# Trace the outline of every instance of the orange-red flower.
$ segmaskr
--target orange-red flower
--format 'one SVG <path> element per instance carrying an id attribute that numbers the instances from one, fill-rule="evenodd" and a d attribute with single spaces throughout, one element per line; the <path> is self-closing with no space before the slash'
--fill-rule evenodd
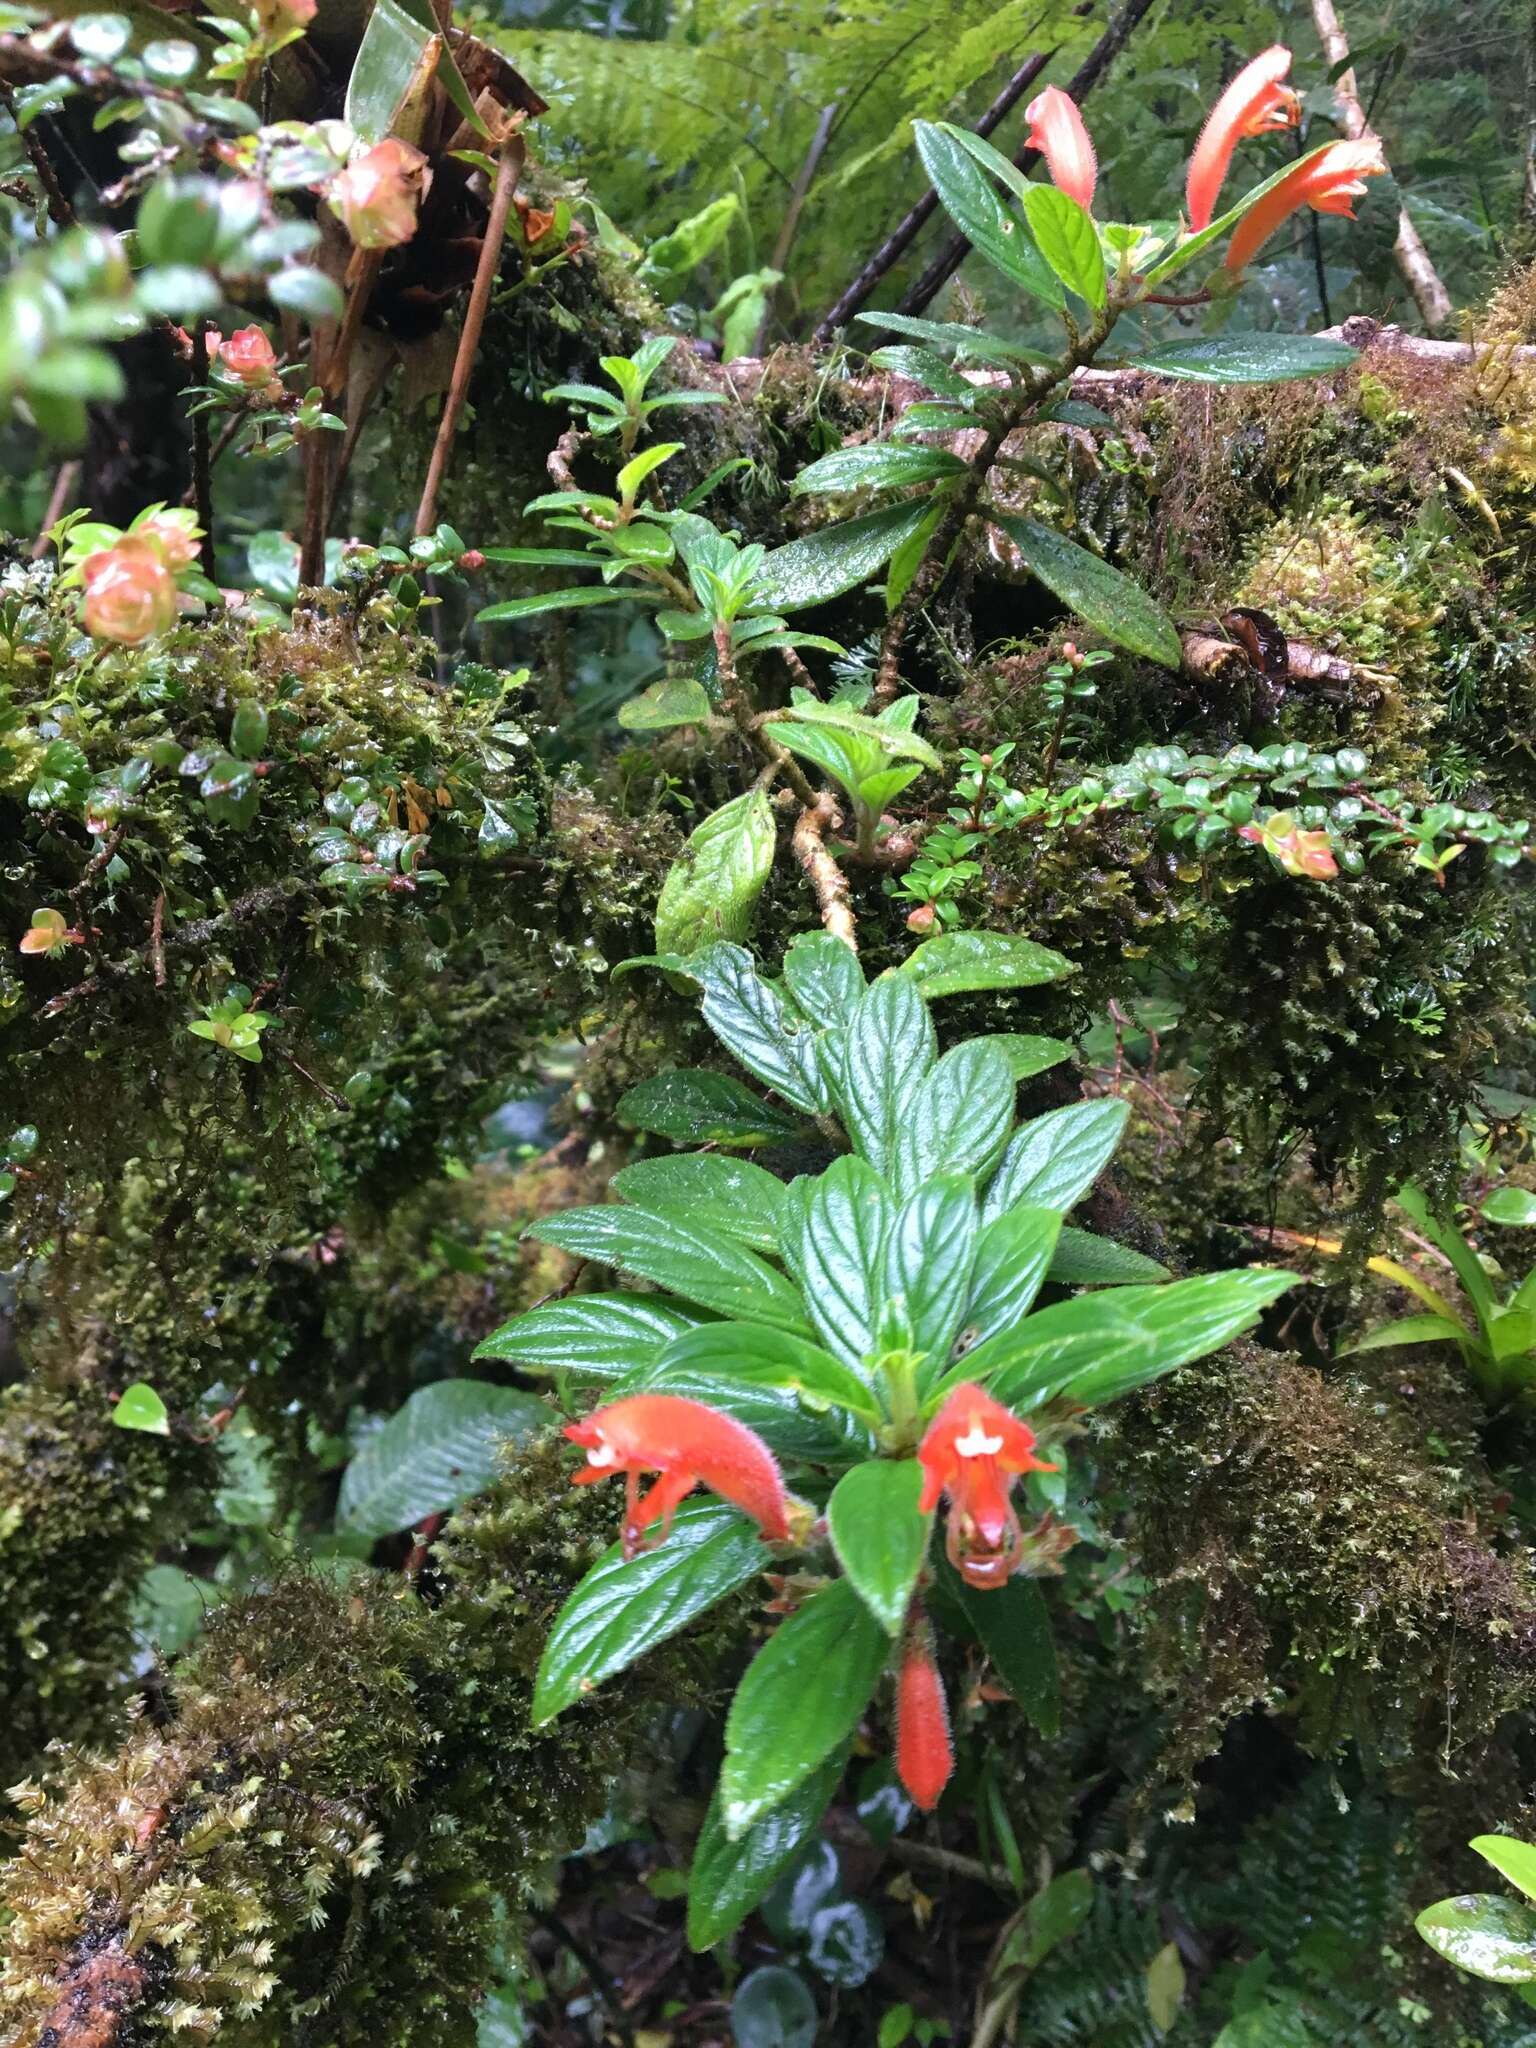
<path id="1" fill-rule="evenodd" d="M 423 152 L 393 137 L 372 147 L 330 181 L 327 191 L 328 204 L 344 223 L 357 248 L 384 249 L 407 242 L 416 232 L 418 204 L 430 185 L 431 174 Z"/>
<path id="2" fill-rule="evenodd" d="M 1059 87 L 1049 86 L 1029 104 L 1026 113 L 1031 124 L 1027 146 L 1042 153 L 1053 183 L 1085 209 L 1091 208 L 1096 184 L 1097 165 L 1094 148 L 1075 102 Z"/>
<path id="3" fill-rule="evenodd" d="M 623 1472 L 627 1478 L 624 1554 L 630 1558 L 642 1550 L 645 1530 L 660 1518 L 660 1540 L 665 1540 L 677 1505 L 698 1485 L 704 1485 L 755 1519 L 765 1540 L 787 1540 L 789 1533 L 786 1496 L 779 1469 L 765 1442 L 750 1428 L 696 1400 L 663 1394 L 637 1394 L 596 1409 L 582 1421 L 567 1426 L 563 1434 L 587 1450 L 587 1465 L 572 1476 L 575 1484 L 593 1483 Z M 639 1474 L 652 1471 L 661 1475 L 642 1501 L 639 1494 Z"/>
<path id="4" fill-rule="evenodd" d="M 1286 872 L 1294 876 L 1315 879 L 1332 879 L 1339 872 L 1326 830 L 1304 830 L 1299 827 L 1290 812 L 1279 812 L 1260 823 L 1252 823 L 1239 828 L 1239 836 L 1263 846 Z"/>
<path id="5" fill-rule="evenodd" d="M 920 1810 L 930 1812 L 936 1805 L 953 1770 L 954 1758 L 948 1711 L 942 1682 L 934 1660 L 928 1630 L 924 1624 L 910 1634 L 904 1647 L 897 1678 L 896 1757 L 898 1777 Z"/>
<path id="6" fill-rule="evenodd" d="M 1229 271 L 1241 270 L 1286 219 L 1306 204 L 1323 213 L 1339 214 L 1353 218 L 1352 200 L 1365 191 L 1364 180 L 1387 172 L 1380 140 L 1373 136 L 1355 140 L 1341 140 L 1328 144 L 1314 156 L 1302 161 L 1244 216 L 1235 229 L 1223 263 Z"/>
<path id="7" fill-rule="evenodd" d="M 34 909 L 31 925 L 19 942 L 19 951 L 24 954 L 39 954 L 51 958 L 59 957 L 68 945 L 84 943 L 84 933 L 77 928 L 68 927 L 63 914 L 51 908 Z"/>
<path id="8" fill-rule="evenodd" d="M 1187 175 L 1187 210 L 1190 229 L 1197 232 L 1209 225 L 1236 146 L 1244 138 L 1296 125 L 1300 118 L 1300 99 L 1294 90 L 1283 83 L 1292 61 L 1289 49 L 1276 44 L 1263 52 L 1239 72 L 1216 102 L 1197 140 Z"/>
<path id="9" fill-rule="evenodd" d="M 217 354 L 227 372 L 248 388 L 260 389 L 270 386 L 275 380 L 277 360 L 271 341 L 260 327 L 252 325 L 237 331 L 217 344 Z"/>
<path id="10" fill-rule="evenodd" d="M 981 1590 L 1003 1585 L 1018 1565 L 1024 1541 L 1011 1496 L 1016 1477 L 1028 1471 L 1057 1469 L 1035 1457 L 1036 1436 L 1030 1428 L 976 1384 L 966 1382 L 953 1390 L 932 1420 L 917 1453 L 925 1476 L 918 1511 L 933 1512 L 942 1493 L 949 1501 L 946 1553 L 967 1583 Z"/>
<path id="11" fill-rule="evenodd" d="M 85 558 L 81 571 L 85 587 L 84 622 L 91 637 L 133 646 L 169 628 L 177 613 L 177 595 L 174 577 L 155 541 L 131 535 Z"/>

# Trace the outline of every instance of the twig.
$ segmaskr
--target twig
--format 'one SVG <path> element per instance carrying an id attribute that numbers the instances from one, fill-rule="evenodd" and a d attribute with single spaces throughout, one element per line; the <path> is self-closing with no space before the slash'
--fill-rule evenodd
<path id="1" fill-rule="evenodd" d="M 413 1580 L 418 1577 L 425 1564 L 432 1543 L 441 1529 L 445 1516 L 442 1511 L 428 1515 L 414 1532 L 412 1547 L 403 1566 L 404 1576 Z"/>
<path id="2" fill-rule="evenodd" d="M 792 848 L 813 889 L 824 929 L 857 953 L 856 925 L 850 905 L 848 881 L 826 844 L 827 834 L 840 828 L 842 819 L 830 794 L 825 791 L 802 809 L 792 835 Z"/>
<path id="3" fill-rule="evenodd" d="M 155 987 L 164 988 L 167 979 L 163 932 L 163 924 L 166 905 L 166 892 L 162 889 L 157 896 L 152 915 L 150 950 L 154 971 Z"/>
<path id="4" fill-rule="evenodd" d="M 520 137 L 513 133 L 501 145 L 490 214 L 463 323 L 450 384 L 417 513 L 414 531 L 420 536 L 432 532 L 437 498 L 464 405 L 491 295 L 499 267 L 509 210 L 525 154 Z"/>
<path id="5" fill-rule="evenodd" d="M 908 213 L 813 330 L 812 342 L 825 343 L 837 328 L 845 326 L 863 306 L 883 277 L 893 268 L 934 213 L 939 203 L 936 192 L 930 187 Z M 1054 49 L 1031 55 L 1009 81 L 977 124 L 975 132 L 984 138 L 989 136 L 1057 53 Z"/>
<path id="6" fill-rule="evenodd" d="M 782 275 L 786 268 L 805 202 L 817 169 L 830 140 L 839 111 L 838 103 L 834 101 L 821 109 L 816 128 L 792 190 L 768 266 Z M 757 332 L 752 353 L 762 353 L 772 314 L 776 285 L 769 294 Z"/>
<path id="7" fill-rule="evenodd" d="M 1069 97 L 1080 103 L 1100 80 L 1151 6 L 1153 0 L 1127 0 L 1066 88 Z M 971 246 L 965 235 L 956 234 L 945 243 L 938 255 L 899 304 L 901 313 L 908 315 L 920 314 L 962 263 Z M 1013 158 L 1016 167 L 1027 175 L 1040 160 L 1039 153 L 1024 145 Z"/>
<path id="8" fill-rule="evenodd" d="M 1394 260 L 1428 331 L 1443 330 L 1452 317 L 1452 301 L 1405 206 L 1400 209 L 1397 235 L 1394 244 Z M 1311 0 L 1313 20 L 1331 69 L 1335 72 L 1334 97 L 1340 123 L 1350 140 L 1374 138 L 1359 97 L 1349 46 L 1332 0 Z"/>
<path id="9" fill-rule="evenodd" d="M 333 1108 L 344 1111 L 350 1108 L 346 1098 L 323 1082 L 300 1063 L 295 1056 L 283 1048 L 271 1047 L 272 1052 L 289 1068 L 317 1090 Z"/>
<path id="10" fill-rule="evenodd" d="M 198 406 L 193 415 L 193 491 L 198 523 L 202 530 L 200 545 L 200 568 L 211 581 L 215 578 L 215 561 L 209 425 L 206 409 Z M 199 318 L 194 322 L 191 363 L 191 382 L 193 386 L 206 386 L 210 374 L 206 324 Z"/>
<path id="11" fill-rule="evenodd" d="M 65 228 L 73 224 L 75 217 L 73 209 L 35 125 L 24 126 L 18 115 L 14 90 L 8 81 L 0 80 L 0 102 L 10 116 L 19 134 L 43 193 L 49 217 L 56 227 Z"/>
<path id="12" fill-rule="evenodd" d="M 284 884 L 272 884 L 251 891 L 217 915 L 185 924 L 164 941 L 160 953 L 198 950 L 234 926 L 263 917 L 270 909 L 287 903 L 297 892 Z M 52 997 L 39 1014 L 43 1019 L 52 1018 L 71 1005 L 98 994 L 106 985 L 132 977 L 157 959 L 153 933 L 150 941 L 126 961 L 104 962 L 94 975 Z"/>
<path id="13" fill-rule="evenodd" d="M 72 459 L 60 464 L 39 533 L 30 550 L 30 560 L 41 560 L 50 544 L 49 531 L 65 513 L 74 494 L 81 472 L 81 462 L 77 459 Z"/>
<path id="14" fill-rule="evenodd" d="M 626 2048 L 635 2048 L 635 2037 L 630 2021 L 612 1979 L 596 1958 L 567 1925 L 555 1914 L 535 1908 L 530 1915 L 534 1922 L 566 1948 L 582 1967 L 608 2011 L 612 2022 Z"/>

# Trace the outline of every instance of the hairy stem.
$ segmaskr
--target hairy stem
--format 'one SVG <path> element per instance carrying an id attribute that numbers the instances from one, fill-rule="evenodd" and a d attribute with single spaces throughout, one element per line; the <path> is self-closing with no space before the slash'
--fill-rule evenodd
<path id="1" fill-rule="evenodd" d="M 823 792 L 803 808 L 792 835 L 792 848 L 814 891 L 824 929 L 857 953 L 855 920 L 849 902 L 849 883 L 826 844 L 827 834 L 840 828 L 841 817 L 829 792 Z"/>

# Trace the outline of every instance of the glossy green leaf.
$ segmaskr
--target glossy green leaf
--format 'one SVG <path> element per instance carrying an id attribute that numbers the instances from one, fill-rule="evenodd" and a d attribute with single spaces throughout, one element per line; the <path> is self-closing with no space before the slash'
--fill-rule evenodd
<path id="1" fill-rule="evenodd" d="M 1529 1904 L 1500 1895 L 1458 1895 L 1433 1904 L 1418 1915 L 1414 1923 L 1421 1936 L 1440 1956 L 1473 1975 L 1491 1982 L 1512 1984 L 1536 1982 L 1536 1912 Z"/>
<path id="2" fill-rule="evenodd" d="M 1122 359 L 1126 367 L 1180 380 L 1214 384 L 1259 384 L 1338 373 L 1358 361 L 1358 352 L 1346 344 L 1320 336 L 1267 332 L 1220 335 L 1139 348 L 1134 355 Z"/>
<path id="3" fill-rule="evenodd" d="M 1072 1057 L 1073 1048 L 1065 1041 L 1041 1035 L 1007 1033 L 988 1035 L 984 1042 L 994 1045 L 1003 1053 L 1015 1082 L 1030 1078 Z"/>
<path id="4" fill-rule="evenodd" d="M 725 1725 L 726 1754 L 721 1777 L 721 1803 L 727 1835 L 737 1841 L 760 1817 L 781 1803 L 852 1734 L 866 1707 L 885 1664 L 889 1647 L 886 1635 L 847 1580 L 835 1580 L 812 1595 L 770 1637 L 749 1666 L 735 1694 Z"/>
<path id="5" fill-rule="evenodd" d="M 582 1258 L 617 1268 L 727 1317 L 803 1332 L 805 1325 L 797 1291 L 751 1250 L 701 1226 L 612 1204 L 567 1210 L 535 1221 L 525 1234 Z"/>
<path id="6" fill-rule="evenodd" d="M 845 1473 L 832 1492 L 826 1513 L 833 1546 L 845 1575 L 881 1627 L 892 1637 L 900 1635 L 924 1560 L 933 1518 L 917 1511 L 924 1474 L 916 1458 L 871 1460 Z"/>
<path id="7" fill-rule="evenodd" d="M 640 1369 L 613 1385 L 609 1394 L 614 1399 L 642 1391 L 668 1394 L 696 1401 L 725 1414 L 749 1428 L 782 1460 L 840 1469 L 872 1454 L 875 1444 L 869 1428 L 847 1407 L 809 1396 L 781 1382 L 782 1371 L 748 1336 L 757 1326 L 731 1325 L 743 1336 L 741 1361 L 723 1358 L 717 1346 L 701 1347 L 695 1355 L 685 1341 L 657 1362 Z M 862 1399 L 869 1406 L 868 1390 L 861 1389 Z M 768 1329 L 760 1334 L 770 1338 L 777 1333 Z"/>
<path id="8" fill-rule="evenodd" d="M 636 1162 L 618 1171 L 610 1184 L 612 1191 L 636 1206 L 704 1224 L 759 1251 L 772 1254 L 779 1246 L 785 1198 L 785 1184 L 758 1166 L 717 1153 L 698 1153 Z"/>
<path id="9" fill-rule="evenodd" d="M 554 1424 L 558 1417 L 540 1397 L 523 1391 L 466 1379 L 446 1379 L 418 1389 L 382 1427 L 366 1437 L 344 1472 L 337 1507 L 337 1528 L 373 1538 L 414 1527 L 427 1516 L 454 1507 L 486 1488 L 498 1469 L 501 1444 L 520 1441 Z"/>
<path id="10" fill-rule="evenodd" d="M 168 1410 L 161 1396 L 145 1382 L 135 1382 L 126 1387 L 114 1406 L 109 1419 L 116 1427 L 165 1436 L 170 1434 Z"/>
<path id="11" fill-rule="evenodd" d="M 636 1128 L 686 1144 L 716 1144 L 747 1147 L 783 1141 L 801 1133 L 804 1121 L 764 1102 L 736 1077 L 708 1070 L 680 1069 L 653 1077 L 626 1092 L 617 1106 L 620 1119 Z"/>
<path id="12" fill-rule="evenodd" d="M 956 456 L 940 449 L 902 443 L 879 442 L 846 447 L 821 458 L 799 473 L 791 487 L 792 495 L 903 487 L 966 474 L 966 465 Z"/>
<path id="13" fill-rule="evenodd" d="M 805 1394 L 814 1406 L 836 1405 L 879 1418 L 870 1390 L 861 1377 L 821 1347 L 785 1331 L 745 1323 L 711 1322 L 680 1333 L 657 1362 L 664 1366 L 686 1365 L 697 1371 Z"/>
<path id="14" fill-rule="evenodd" d="M 783 978 L 798 1009 L 821 1028 L 848 1023 L 867 987 L 856 953 L 841 940 L 825 932 L 800 935 L 792 939 L 784 955 Z"/>
<path id="15" fill-rule="evenodd" d="M 859 313 L 856 318 L 863 323 L 926 341 L 939 348 L 1004 367 L 1020 363 L 1038 366 L 1051 365 L 1055 359 L 1041 351 L 983 331 L 953 322 L 939 322 L 892 312 Z"/>
<path id="16" fill-rule="evenodd" d="M 915 1099 L 936 1059 L 936 1039 L 932 1021 L 913 981 L 904 975 L 886 975 L 877 980 L 861 999 L 845 1034 L 841 1071 L 834 1090 L 844 1127 L 858 1152 L 881 1174 L 892 1172 Z"/>
<path id="17" fill-rule="evenodd" d="M 719 1784 L 715 1787 L 695 1849 L 689 1876 L 687 1919 L 687 1940 L 694 1953 L 706 1951 L 736 1929 L 810 1841 L 841 1777 L 846 1755 L 837 1749 L 817 1767 L 797 1790 L 732 1843 L 724 1829 Z"/>
<path id="18" fill-rule="evenodd" d="M 856 1368 L 874 1345 L 877 1318 L 884 1285 L 884 1246 L 892 1221 L 892 1207 L 885 1183 L 867 1160 L 844 1156 L 815 1179 L 802 1178 L 791 1184 L 784 1214 L 783 1244 L 786 1260 L 799 1280 L 813 1321 L 822 1340 L 835 1357 Z"/>
<path id="19" fill-rule="evenodd" d="M 758 580 L 758 602 L 774 612 L 787 613 L 820 604 L 871 581 L 903 541 L 929 516 L 926 500 L 919 497 L 816 532 L 769 552 Z"/>
<path id="20" fill-rule="evenodd" d="M 1052 1879 L 1030 1903 L 1022 1941 L 1010 1957 L 1024 1969 L 1033 1970 L 1084 1925 L 1092 1910 L 1093 1882 L 1089 1871 L 1078 1869 L 1065 1872 Z"/>
<path id="21" fill-rule="evenodd" d="M 1182 664 L 1182 644 L 1177 628 L 1158 604 L 1138 583 L 1062 534 L 1035 521 L 1001 514 L 997 522 L 1017 546 L 1032 574 L 1089 626 L 1116 645 L 1177 671 Z"/>
<path id="22" fill-rule="evenodd" d="M 1051 1738 L 1060 1731 L 1061 1704 L 1057 1653 L 1049 1611 L 1037 1581 L 1017 1575 L 986 1591 L 969 1586 L 951 1569 L 946 1576 L 967 1618 L 999 1674 L 1024 1713 L 1041 1733 Z"/>
<path id="23" fill-rule="evenodd" d="M 969 1294 L 962 1321 L 968 1350 L 1018 1324 L 1028 1312 L 1048 1274 L 1053 1271 L 1062 1221 L 1058 1210 L 1019 1204 L 986 1224 L 978 1236 Z"/>
<path id="24" fill-rule="evenodd" d="M 750 954 L 738 945 L 718 944 L 698 950 L 689 957 L 686 972 L 703 987 L 702 1018 L 723 1046 L 755 1076 L 799 1109 L 815 1115 L 830 1105 L 811 1033 L 758 972 Z"/>
<path id="25" fill-rule="evenodd" d="M 1462 1325 L 1451 1319 L 1433 1313 L 1404 1317 L 1376 1327 L 1352 1344 L 1342 1347 L 1337 1355 L 1345 1356 L 1360 1352 L 1438 1341 L 1465 1342 L 1470 1334 Z"/>
<path id="26" fill-rule="evenodd" d="M 1027 224 L 1041 255 L 1064 285 L 1096 310 L 1103 310 L 1107 296 L 1105 264 L 1097 230 L 1089 213 L 1066 193 L 1049 184 L 1030 183 L 1022 196 Z"/>
<path id="27" fill-rule="evenodd" d="M 684 725 L 707 723 L 714 711 L 704 687 L 692 678 L 663 678 L 620 706 L 617 715 L 618 723 L 627 730 L 641 731 L 664 730 Z"/>
<path id="28" fill-rule="evenodd" d="M 1523 1892 L 1528 1899 L 1536 1900 L 1536 1846 L 1518 1838 L 1495 1834 L 1485 1834 L 1471 1839 L 1469 1846 Z"/>
<path id="29" fill-rule="evenodd" d="M 513 1361 L 530 1371 L 554 1373 L 565 1370 L 591 1380 L 612 1380 L 657 1359 L 673 1339 L 696 1326 L 697 1319 L 688 1311 L 650 1295 L 635 1293 L 573 1295 L 524 1312 L 481 1341 L 471 1358 Z"/>
<path id="30" fill-rule="evenodd" d="M 817 2011 L 814 1997 L 797 1972 L 781 1965 L 766 1965 L 751 1972 L 738 1987 L 731 2002 L 731 2035 L 736 2048 L 813 2048 L 817 2031 Z"/>
<path id="31" fill-rule="evenodd" d="M 1013 1124 L 1016 1086 L 1006 1055 L 986 1037 L 962 1041 L 936 1063 L 914 1093 L 904 1127 L 899 1134 L 890 1171 L 896 1196 L 905 1198 L 936 1173 L 986 1173 L 999 1161 Z"/>
<path id="32" fill-rule="evenodd" d="M 979 1225 L 972 1181 L 963 1174 L 947 1174 L 927 1181 L 902 1205 L 893 1219 L 885 1240 L 883 1296 L 888 1299 L 901 1298 L 912 1327 L 912 1346 L 943 1364 L 962 1325 L 971 1291 Z"/>
<path id="33" fill-rule="evenodd" d="M 1038 986 L 1061 979 L 1077 971 L 1062 955 L 1026 939 L 990 932 L 958 932 L 942 934 L 919 944 L 896 971 L 911 980 L 930 1001 L 956 993 Z"/>
<path id="34" fill-rule="evenodd" d="M 1130 1287 L 1083 1295 L 1036 1312 L 1014 1329 L 977 1346 L 950 1375 L 982 1380 L 1003 1404 L 1025 1412 L 1060 1394 L 1085 1407 L 1102 1404 L 1153 1380 L 1169 1370 L 1209 1354 L 1255 1327 L 1264 1309 L 1298 1281 L 1294 1274 L 1264 1268 L 1194 1276 L 1155 1287 Z"/>
<path id="35" fill-rule="evenodd" d="M 1064 1226 L 1048 1275 L 1054 1283 L 1076 1285 L 1108 1285 L 1153 1284 L 1170 1278 L 1169 1270 L 1156 1260 L 1095 1233 Z"/>
<path id="36" fill-rule="evenodd" d="M 423 93 L 427 79 L 434 75 L 441 46 L 439 36 L 415 19 L 395 0 L 375 0 L 358 46 L 346 90 L 344 118 L 360 142 L 374 146 L 393 133 L 406 108 Z"/>
<path id="37" fill-rule="evenodd" d="M 1129 1116 L 1129 1105 L 1119 1098 L 1107 1097 L 1071 1104 L 1034 1119 L 1022 1126 L 1009 1142 L 986 1194 L 983 1215 L 989 1220 L 1021 1202 L 1066 1212 L 1087 1193 L 1117 1148 Z"/>
<path id="38" fill-rule="evenodd" d="M 481 609 L 476 615 L 476 624 L 511 621 L 552 611 L 587 608 L 624 601 L 659 602 L 659 594 L 630 585 L 614 586 L 595 585 L 541 593 L 496 603 Z"/>
<path id="39" fill-rule="evenodd" d="M 995 176 L 1017 191 L 1025 184 L 1016 169 L 980 138 L 945 123 L 915 122 L 914 138 L 923 167 L 944 208 L 972 246 L 1008 279 L 1050 306 L 1060 309 L 1064 303 L 1061 286 L 1033 243 L 1021 218 L 1003 204 L 992 181 Z"/>
<path id="40" fill-rule="evenodd" d="M 539 1664 L 531 1711 L 533 1726 L 542 1725 L 756 1576 L 770 1558 L 750 1517 L 721 1502 L 705 1500 L 682 1505 L 664 1542 L 626 1562 L 618 1543 L 606 1552 L 578 1584 L 553 1624 Z"/>
<path id="41" fill-rule="evenodd" d="M 887 716 L 873 717 L 841 705 L 819 703 L 802 691 L 795 696 L 791 707 L 796 723 L 829 728 L 869 742 L 883 754 L 916 761 L 935 772 L 942 768 L 942 757 L 929 743 L 915 735 L 907 719 L 896 720 Z M 785 728 L 778 725 L 775 729 L 781 735 Z"/>
<path id="42" fill-rule="evenodd" d="M 663 884 L 655 916 L 655 941 L 658 952 L 676 952 L 685 956 L 716 940 L 743 940 L 772 864 L 776 845 L 775 816 L 765 791 L 756 788 L 728 802 L 696 826 Z"/>
<path id="43" fill-rule="evenodd" d="M 1536 1193 L 1514 1185 L 1507 1185 L 1496 1189 L 1481 1203 L 1479 1213 L 1484 1220 L 1505 1227 L 1536 1227 Z"/>

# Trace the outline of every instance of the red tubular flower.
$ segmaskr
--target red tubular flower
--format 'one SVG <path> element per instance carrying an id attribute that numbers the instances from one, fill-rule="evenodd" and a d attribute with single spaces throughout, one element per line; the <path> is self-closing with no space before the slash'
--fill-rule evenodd
<path id="1" fill-rule="evenodd" d="M 897 1773 L 903 1785 L 922 1812 L 934 1809 L 953 1770 L 954 1758 L 947 1704 L 926 1624 L 911 1632 L 904 1647 L 897 1682 L 896 1751 Z"/>
<path id="2" fill-rule="evenodd" d="M 1035 1458 L 1035 1433 L 978 1385 L 968 1382 L 953 1389 L 931 1422 L 917 1453 L 925 1475 L 918 1511 L 933 1512 L 942 1493 L 949 1501 L 946 1553 L 966 1583 L 983 1590 L 1002 1586 L 1018 1565 L 1023 1551 L 1022 1531 L 1011 1498 L 1014 1481 L 1022 1472 L 1058 1469 Z"/>
<path id="3" fill-rule="evenodd" d="M 1387 172 L 1380 139 L 1373 137 L 1336 141 L 1302 162 L 1249 211 L 1237 225 L 1223 263 L 1229 271 L 1240 271 L 1287 218 L 1306 204 L 1321 212 L 1354 217 L 1351 201 L 1365 191 L 1364 180 Z"/>
<path id="4" fill-rule="evenodd" d="M 789 1533 L 786 1496 L 779 1469 L 765 1442 L 750 1428 L 696 1400 L 663 1394 L 637 1394 L 597 1409 L 582 1421 L 566 1426 L 564 1435 L 587 1450 L 587 1465 L 572 1476 L 575 1484 L 593 1483 L 622 1472 L 627 1475 L 627 1500 L 623 1539 L 626 1558 L 644 1549 L 644 1531 L 660 1518 L 660 1541 L 666 1538 L 677 1505 L 700 1483 L 756 1519 L 765 1540 L 787 1540 Z M 661 1476 L 643 1500 L 639 1497 L 639 1474 L 653 1470 Z"/>
<path id="5" fill-rule="evenodd" d="M 1091 208 L 1095 190 L 1097 168 L 1094 148 L 1075 102 L 1059 87 L 1049 86 L 1029 104 L 1026 113 L 1031 125 L 1027 146 L 1042 153 L 1053 183 L 1086 210 Z"/>
<path id="6" fill-rule="evenodd" d="M 1190 229 L 1196 233 L 1209 225 L 1236 146 L 1244 138 L 1296 125 L 1300 118 L 1300 97 L 1283 82 L 1292 61 L 1289 49 L 1276 45 L 1261 53 L 1239 72 L 1216 102 L 1197 140 L 1187 176 L 1187 210 Z"/>

